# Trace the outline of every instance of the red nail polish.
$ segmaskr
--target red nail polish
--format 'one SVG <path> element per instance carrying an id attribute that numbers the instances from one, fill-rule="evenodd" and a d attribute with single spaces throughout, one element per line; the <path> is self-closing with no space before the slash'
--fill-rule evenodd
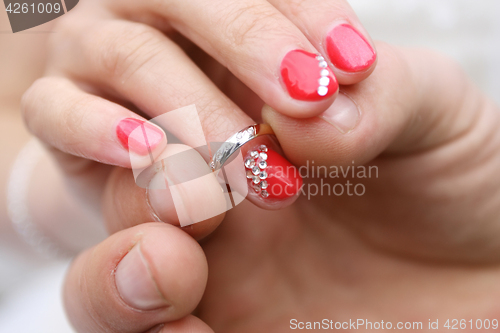
<path id="1" fill-rule="evenodd" d="M 283 81 L 291 97 L 298 100 L 309 101 L 318 101 L 331 96 L 337 92 L 338 88 L 338 83 L 333 73 L 328 66 L 324 58 L 321 56 L 301 50 L 292 50 L 283 59 L 280 70 Z"/>
<path id="2" fill-rule="evenodd" d="M 123 146 L 127 149 L 141 155 L 146 155 L 157 146 L 163 139 L 164 135 L 162 131 L 156 127 L 146 122 L 133 118 L 125 118 L 119 122 L 116 128 L 116 135 Z M 142 130 L 141 132 L 136 131 L 132 137 L 130 136 L 137 127 L 141 126 Z"/>
<path id="3" fill-rule="evenodd" d="M 265 199 L 285 199 L 296 195 L 302 187 L 302 179 L 297 168 L 275 151 L 268 149 L 266 145 L 261 145 L 256 149 L 249 152 L 245 162 L 245 166 L 247 170 L 247 176 L 251 190 L 258 194 Z"/>
<path id="4" fill-rule="evenodd" d="M 328 34 L 326 40 L 326 45 L 328 54 L 333 65 L 339 69 L 349 72 L 356 72 L 365 70 L 373 64 L 376 58 L 376 53 L 368 41 L 351 26 L 347 24 L 343 24 L 335 27 Z"/>

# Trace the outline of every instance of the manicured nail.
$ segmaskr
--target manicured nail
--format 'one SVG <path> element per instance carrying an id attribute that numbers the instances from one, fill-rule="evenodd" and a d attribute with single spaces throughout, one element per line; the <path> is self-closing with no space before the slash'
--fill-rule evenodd
<path id="1" fill-rule="evenodd" d="M 141 155 L 146 155 L 163 141 L 164 135 L 163 131 L 151 124 L 134 118 L 125 118 L 119 122 L 116 128 L 116 134 L 123 147 Z M 133 131 L 140 126 L 143 131 Z"/>
<path id="2" fill-rule="evenodd" d="M 360 112 L 356 104 L 348 97 L 344 93 L 339 93 L 333 104 L 323 113 L 319 117 L 326 121 L 332 125 L 343 134 L 345 134 L 354 129 L 358 123 L 360 118 Z"/>
<path id="3" fill-rule="evenodd" d="M 134 246 L 120 262 L 117 267 L 115 275 L 115 281 L 118 291 L 124 302 L 135 309 L 144 310 L 150 310 L 159 308 L 168 305 L 166 301 L 159 291 L 155 282 L 152 277 L 148 264 L 141 251 L 139 243 Z"/>
<path id="4" fill-rule="evenodd" d="M 286 159 L 276 152 L 270 149 L 265 145 L 261 145 L 255 149 L 250 151 L 245 159 L 245 167 L 250 190 L 258 194 L 264 199 L 285 199 L 296 195 L 302 187 L 302 178 L 297 169 Z"/>
<path id="5" fill-rule="evenodd" d="M 332 29 L 328 34 L 326 40 L 326 46 L 330 59 L 334 66 L 341 70 L 349 72 L 358 72 L 368 69 L 374 62 L 376 58 L 376 53 L 368 41 L 357 31 L 351 26 L 347 24 L 341 24 Z"/>
<path id="6" fill-rule="evenodd" d="M 333 73 L 325 60 L 322 56 L 311 53 L 301 50 L 292 50 L 283 59 L 280 70 L 283 81 L 291 97 L 298 100 L 309 101 L 318 101 L 331 96 L 337 92 L 338 88 L 338 83 Z"/>

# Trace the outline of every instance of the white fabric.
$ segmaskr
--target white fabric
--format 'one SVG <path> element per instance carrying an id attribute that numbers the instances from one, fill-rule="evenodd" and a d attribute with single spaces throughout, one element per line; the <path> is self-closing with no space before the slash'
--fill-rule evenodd
<path id="1" fill-rule="evenodd" d="M 0 305 L 0 332 L 11 333 L 27 333 L 31 332 L 44 333 L 69 333 L 74 332 L 67 320 L 64 313 L 61 298 L 61 291 L 64 275 L 69 263 L 53 263 L 43 269 L 38 270 L 23 278 L 23 283 L 2 298 Z"/>

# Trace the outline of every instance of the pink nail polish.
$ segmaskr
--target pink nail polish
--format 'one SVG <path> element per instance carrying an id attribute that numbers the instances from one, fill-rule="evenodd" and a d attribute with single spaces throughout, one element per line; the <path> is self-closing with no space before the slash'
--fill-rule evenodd
<path id="1" fill-rule="evenodd" d="M 116 134 L 123 147 L 141 155 L 146 155 L 157 146 L 164 139 L 164 134 L 160 129 L 153 125 L 135 118 L 125 118 L 119 122 L 116 128 Z M 141 132 L 133 131 L 140 126 L 141 128 Z M 135 134 L 131 137 L 132 131 Z"/>
<path id="2" fill-rule="evenodd" d="M 376 53 L 368 41 L 357 31 L 351 26 L 347 24 L 341 24 L 332 29 L 328 34 L 326 38 L 326 46 L 330 59 L 334 66 L 341 70 L 348 72 L 357 72 L 366 70 L 373 64 L 376 58 Z"/>

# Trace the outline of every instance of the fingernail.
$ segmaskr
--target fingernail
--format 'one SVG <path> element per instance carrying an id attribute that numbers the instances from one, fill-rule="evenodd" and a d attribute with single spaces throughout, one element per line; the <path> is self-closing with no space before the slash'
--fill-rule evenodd
<path id="1" fill-rule="evenodd" d="M 147 155 L 156 147 L 161 143 L 164 138 L 164 134 L 163 131 L 150 123 L 133 118 L 126 118 L 121 120 L 116 127 L 116 134 L 123 147 L 140 155 Z M 133 131 L 140 126 L 141 126 L 142 131 Z"/>
<path id="2" fill-rule="evenodd" d="M 225 212 L 227 207 L 224 195 L 220 185 L 204 159 L 196 150 L 184 145 L 171 145 L 157 158 L 161 163 L 152 178 L 148 186 L 148 195 L 147 199 L 152 213 L 158 220 L 175 225 L 185 226 L 206 220 Z"/>
<path id="3" fill-rule="evenodd" d="M 347 24 L 342 24 L 333 28 L 327 35 L 326 42 L 327 51 L 331 61 L 334 66 L 341 70 L 349 72 L 358 72 L 368 69 L 374 62 L 376 58 L 376 53 L 368 41 L 357 31 L 351 26 Z"/>
<path id="4" fill-rule="evenodd" d="M 292 50 L 283 59 L 280 70 L 283 81 L 291 97 L 298 100 L 309 101 L 318 101 L 329 97 L 335 94 L 338 89 L 338 83 L 333 73 L 322 56 L 311 53 L 301 50 Z"/>
<path id="5" fill-rule="evenodd" d="M 260 195 L 264 199 L 275 199 L 282 200 L 296 195 L 302 186 L 302 178 L 297 169 L 287 160 L 279 154 L 265 145 L 261 145 L 249 151 L 245 159 L 245 165 L 250 191 Z"/>
<path id="6" fill-rule="evenodd" d="M 333 104 L 323 113 L 319 117 L 326 121 L 332 125 L 343 134 L 345 134 L 354 129 L 357 125 L 359 121 L 360 117 L 360 112 L 356 104 L 349 97 L 342 93 L 339 93 Z"/>
<path id="7" fill-rule="evenodd" d="M 140 249 L 140 242 L 134 246 L 120 262 L 117 267 L 115 275 L 115 281 L 118 291 L 124 302 L 135 309 L 144 310 L 150 310 L 159 308 L 168 305 L 166 301 L 158 289 L 156 284 L 153 279 L 148 265 Z"/>

